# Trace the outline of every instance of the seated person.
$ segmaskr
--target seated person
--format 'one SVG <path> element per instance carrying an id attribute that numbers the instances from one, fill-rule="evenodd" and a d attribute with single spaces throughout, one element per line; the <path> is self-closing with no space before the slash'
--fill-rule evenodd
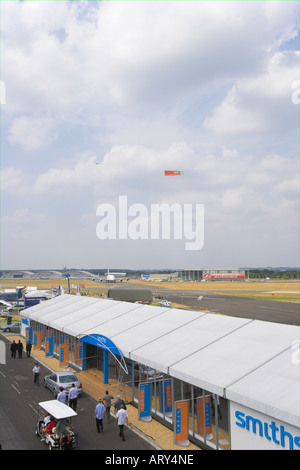
<path id="1" fill-rule="evenodd" d="M 56 426 L 56 421 L 55 423 L 53 416 L 52 418 L 51 416 L 50 421 L 44 429 L 42 429 L 42 441 L 45 440 L 45 434 L 47 433 L 49 435 L 53 433 L 53 428 L 57 427 Z"/>
<path id="2" fill-rule="evenodd" d="M 39 430 L 41 433 L 41 430 L 45 428 L 50 421 L 50 415 L 47 413 L 45 413 L 43 417 L 43 420 L 39 421 Z"/>
<path id="3" fill-rule="evenodd" d="M 62 449 L 62 445 L 65 437 L 69 434 L 69 430 L 74 428 L 68 423 L 66 419 L 62 419 L 57 422 L 56 430 L 56 434 L 59 438 L 59 443 L 60 449 Z"/>

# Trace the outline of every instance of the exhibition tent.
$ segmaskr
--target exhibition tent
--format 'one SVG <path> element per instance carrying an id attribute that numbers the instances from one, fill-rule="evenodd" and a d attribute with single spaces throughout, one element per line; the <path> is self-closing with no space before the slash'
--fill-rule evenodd
<path id="1" fill-rule="evenodd" d="M 95 336 L 106 337 L 121 351 L 124 357 L 154 368 L 161 372 L 272 416 L 277 417 L 288 423 L 299 426 L 299 362 L 296 366 L 295 346 L 299 340 L 299 327 L 236 317 L 157 306 L 65 294 L 22 311 L 21 316 L 79 339 Z"/>

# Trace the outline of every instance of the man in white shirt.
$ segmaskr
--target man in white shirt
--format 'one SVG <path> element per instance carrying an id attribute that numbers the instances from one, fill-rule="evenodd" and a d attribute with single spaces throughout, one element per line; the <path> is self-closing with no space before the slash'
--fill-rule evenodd
<path id="1" fill-rule="evenodd" d="M 34 376 L 34 384 L 37 384 L 39 387 L 39 375 L 41 370 L 39 365 L 38 364 L 37 362 L 36 365 L 34 367 L 32 371 Z"/>
<path id="2" fill-rule="evenodd" d="M 127 426 L 128 424 L 128 414 L 123 404 L 121 404 L 121 407 L 117 413 L 116 418 L 116 422 L 119 426 L 119 436 L 123 439 L 121 440 L 125 441 L 124 430 L 124 428 L 125 422 Z"/>
<path id="3" fill-rule="evenodd" d="M 76 411 L 77 405 L 77 400 L 79 393 L 79 392 L 75 384 L 72 384 L 72 388 L 70 389 L 68 397 L 69 405 L 75 411 Z"/>

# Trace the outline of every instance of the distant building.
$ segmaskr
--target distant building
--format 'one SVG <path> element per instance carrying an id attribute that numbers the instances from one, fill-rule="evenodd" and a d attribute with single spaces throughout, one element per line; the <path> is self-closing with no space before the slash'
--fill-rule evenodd
<path id="1" fill-rule="evenodd" d="M 188 269 L 178 270 L 178 280 L 189 281 L 197 281 L 208 280 L 212 281 L 219 280 L 245 280 L 245 269 L 207 269 L 201 268 L 203 269 L 192 268 L 194 269 Z"/>
<path id="2" fill-rule="evenodd" d="M 9 271 L 3 271 L 2 274 L 2 278 L 7 279 L 23 279 L 21 278 L 30 279 L 34 279 L 36 275 L 35 273 L 27 270 L 13 270 Z"/>

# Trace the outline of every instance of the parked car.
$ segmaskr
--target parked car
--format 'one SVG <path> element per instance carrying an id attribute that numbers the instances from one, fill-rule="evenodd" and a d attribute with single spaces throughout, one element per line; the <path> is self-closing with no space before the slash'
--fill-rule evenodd
<path id="1" fill-rule="evenodd" d="M 62 386 L 68 395 L 70 389 L 73 383 L 77 388 L 79 392 L 79 396 L 82 392 L 82 385 L 75 374 L 71 371 L 66 371 L 62 372 L 55 372 L 50 375 L 44 377 L 44 384 L 45 388 L 48 388 L 53 392 L 55 399 L 60 391 L 59 388 Z"/>
<path id="2" fill-rule="evenodd" d="M 167 307 L 171 307 L 171 302 L 166 300 L 163 300 L 158 303 L 161 305 Z"/>
<path id="3" fill-rule="evenodd" d="M 5 332 L 11 332 L 20 333 L 21 323 L 19 322 L 9 324 L 1 325 L 1 330 Z"/>
<path id="4" fill-rule="evenodd" d="M 11 311 L 7 309 L 1 311 L 1 316 L 6 317 L 11 315 Z"/>

